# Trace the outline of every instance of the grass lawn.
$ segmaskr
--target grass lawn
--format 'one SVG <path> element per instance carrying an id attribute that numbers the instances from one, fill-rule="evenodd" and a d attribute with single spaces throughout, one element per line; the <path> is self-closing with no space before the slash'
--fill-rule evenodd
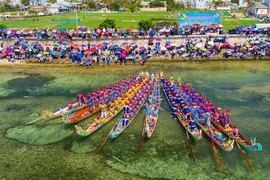
<path id="1" fill-rule="evenodd" d="M 138 26 L 138 22 L 141 20 L 145 20 L 153 18 L 161 18 L 162 20 L 177 21 L 177 16 L 172 16 L 169 20 L 167 12 L 137 12 L 135 13 L 78 13 L 78 17 L 80 20 L 79 25 L 85 25 L 89 27 L 98 27 L 100 23 L 104 21 L 105 18 L 113 19 L 115 20 L 117 29 L 118 28 L 137 28 Z M 66 18 L 75 19 L 76 17 L 75 13 L 69 13 L 71 14 L 56 15 L 52 16 L 34 17 L 27 18 L 26 20 L 16 20 L 4 21 L 0 22 L 2 23 L 10 28 L 44 28 L 48 27 L 50 28 L 54 27 L 59 23 L 64 22 L 62 21 L 54 21 L 51 19 Z M 76 24 L 74 24 L 76 23 L 72 24 L 56 27 L 59 28 L 75 28 Z M 38 19 L 38 21 L 35 20 Z"/>
<path id="2" fill-rule="evenodd" d="M 153 18 L 157 18 L 152 22 L 157 23 L 163 21 L 177 22 L 179 13 L 175 13 L 173 16 L 169 17 L 167 12 L 137 12 L 133 13 L 78 13 L 78 17 L 81 21 L 77 25 L 85 25 L 89 27 L 98 27 L 101 22 L 107 18 L 116 20 L 116 28 L 132 28 L 137 29 L 139 20 L 145 20 Z M 55 27 L 58 23 L 62 23 L 66 21 L 55 21 L 55 19 L 64 18 L 75 19 L 76 16 L 74 12 L 69 14 L 57 15 L 52 16 L 34 17 L 27 18 L 26 20 L 14 20 L 4 21 L 0 22 L 5 25 L 9 28 L 51 28 Z M 249 25 L 257 23 L 261 23 L 257 20 L 239 20 L 232 18 L 228 16 L 223 16 L 222 21 L 225 30 L 233 29 L 238 25 Z M 57 29 L 64 28 L 75 28 L 76 24 L 75 23 L 67 25 L 59 26 L 58 25 Z"/>

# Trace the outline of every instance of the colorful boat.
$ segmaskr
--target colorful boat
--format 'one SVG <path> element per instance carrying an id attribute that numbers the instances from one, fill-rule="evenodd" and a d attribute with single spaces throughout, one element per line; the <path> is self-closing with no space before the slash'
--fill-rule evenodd
<path id="1" fill-rule="evenodd" d="M 200 140 L 202 137 L 202 131 L 197 129 L 196 125 L 196 122 L 191 119 L 186 118 L 184 115 L 182 110 L 180 106 L 176 100 L 174 100 L 175 98 L 173 94 L 175 94 L 175 92 L 174 90 L 166 80 L 162 85 L 163 85 L 163 89 L 165 96 L 168 101 L 170 105 L 173 110 L 172 112 L 175 118 L 176 117 L 182 125 L 195 140 Z"/>
<path id="2" fill-rule="evenodd" d="M 159 78 L 156 74 L 156 77 L 154 81 L 153 80 L 153 85 L 151 85 L 151 89 L 149 94 L 148 101 L 146 104 L 146 116 L 144 125 L 145 127 L 145 132 L 148 138 L 151 138 L 156 126 L 158 117 L 158 114 L 160 110 L 160 105 L 162 100 L 160 96 L 160 83 Z"/>
<path id="3" fill-rule="evenodd" d="M 233 132 L 234 126 L 230 124 L 229 124 L 227 128 L 225 128 L 220 124 L 217 122 L 212 121 L 213 126 L 214 125 L 223 132 L 227 135 L 232 138 L 243 147 L 248 150 L 251 151 L 262 151 L 263 149 L 261 144 L 260 143 L 256 143 L 256 140 L 251 141 L 247 140 L 240 132 L 238 136 L 234 136 Z"/>
<path id="4" fill-rule="evenodd" d="M 117 98 L 123 95 L 123 94 L 120 93 L 126 93 L 132 86 L 132 85 L 136 83 L 136 76 L 134 76 L 129 79 L 130 80 L 123 80 L 118 83 L 113 84 L 115 85 L 111 85 L 106 89 L 104 89 L 102 96 L 104 96 L 103 100 L 108 104 L 112 102 Z M 85 119 L 99 112 L 100 110 L 98 106 L 98 105 L 101 100 L 96 98 L 97 99 L 95 105 L 95 106 L 90 105 L 90 106 L 77 112 L 72 116 L 64 115 L 63 117 L 63 121 L 66 123 L 73 124 L 80 121 Z M 105 93 L 106 95 L 106 96 L 104 95 Z"/>
<path id="5" fill-rule="evenodd" d="M 144 82 L 142 79 L 140 83 L 139 80 L 135 85 L 130 88 L 123 96 L 123 99 L 122 97 L 118 97 L 115 101 L 115 103 L 110 103 L 109 111 L 106 112 L 108 116 L 109 117 L 103 118 L 99 117 L 94 119 L 88 126 L 86 129 L 84 129 L 77 125 L 75 125 L 76 133 L 81 136 L 87 136 L 91 134 L 106 124 L 111 120 L 118 114 L 122 111 L 123 107 L 133 95 L 140 89 L 136 88 L 144 83 Z"/>
<path id="6" fill-rule="evenodd" d="M 142 107 L 147 98 L 150 86 L 149 85 L 148 79 L 145 79 L 143 84 L 142 84 L 137 92 L 124 107 L 124 112 L 118 121 L 116 125 L 110 132 L 110 138 L 113 139 L 117 138 L 130 124 L 136 116 Z"/>
<path id="7" fill-rule="evenodd" d="M 214 127 L 210 121 L 211 113 L 210 114 L 210 109 L 205 113 L 204 107 L 200 106 L 200 103 L 202 106 L 205 99 L 201 95 L 197 95 L 197 93 L 191 87 L 186 85 L 186 83 L 185 82 L 183 86 L 180 86 L 181 83 L 176 84 L 171 82 L 169 86 L 169 88 L 176 90 L 173 92 L 175 97 L 184 113 L 185 116 L 189 116 L 190 119 L 195 120 L 196 123 L 211 140 L 225 151 L 232 151 L 234 143 L 234 140 L 230 138 L 226 141 L 222 137 L 227 134 L 222 132 L 218 129 Z"/>

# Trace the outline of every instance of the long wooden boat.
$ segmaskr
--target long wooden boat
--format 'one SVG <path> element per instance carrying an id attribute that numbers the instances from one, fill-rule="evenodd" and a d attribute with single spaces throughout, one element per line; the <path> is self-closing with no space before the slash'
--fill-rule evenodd
<path id="1" fill-rule="evenodd" d="M 173 96 L 170 88 L 168 88 L 169 84 L 166 80 L 163 84 L 162 82 L 163 88 L 163 90 L 166 98 L 172 109 L 175 109 L 176 116 L 179 121 L 182 125 L 195 140 L 200 140 L 202 137 L 202 131 L 197 129 L 197 127 L 193 130 L 191 130 L 190 125 L 190 120 L 186 118 L 184 118 L 183 113 L 181 107 L 177 105 L 177 102 L 173 101 L 174 100 L 169 97 L 172 97 L 173 99 Z M 178 108 L 178 112 L 175 108 L 177 107 L 181 109 L 180 111 Z"/>
<path id="2" fill-rule="evenodd" d="M 247 140 L 240 132 L 238 136 L 234 136 L 233 133 L 233 125 L 229 124 L 230 125 L 226 128 L 225 128 L 217 122 L 212 121 L 213 126 L 214 125 L 223 132 L 227 135 L 232 138 L 237 142 L 243 147 L 247 150 L 252 151 L 262 151 L 262 149 L 263 149 L 261 144 L 260 143 L 252 142 L 248 140 Z"/>
<path id="3" fill-rule="evenodd" d="M 194 114 L 191 114 L 191 117 L 196 123 L 210 139 L 221 148 L 224 150 L 229 152 L 233 150 L 234 140 L 229 138 L 226 142 L 223 138 L 223 134 L 225 133 L 219 132 L 219 130 L 213 126 L 211 122 L 210 122 L 209 123 L 209 127 L 207 126 L 205 121 L 199 118 L 197 120 Z M 180 99 L 184 99 L 185 98 L 181 96 L 181 93 L 178 94 Z M 195 109 L 194 105 L 193 107 L 190 108 L 192 109 L 191 112 L 193 113 Z M 174 88 L 169 86 L 168 88 L 173 89 L 171 88 Z M 185 95 L 188 96 L 188 94 Z M 209 120 L 210 121 L 210 118 Z"/>
<path id="4" fill-rule="evenodd" d="M 59 117 L 63 116 L 61 115 L 64 114 L 70 114 L 75 112 L 86 107 L 88 107 L 88 106 L 83 104 L 81 105 L 80 106 L 79 102 L 75 101 L 73 102 L 72 103 L 72 109 L 70 109 L 68 108 L 68 104 L 65 105 L 60 108 L 53 110 L 55 111 L 50 112 L 46 112 L 45 115 L 45 119 L 51 119 Z"/>
<path id="5" fill-rule="evenodd" d="M 153 87 L 152 85 L 151 90 L 149 94 L 148 100 L 149 104 L 150 102 L 149 107 L 146 107 L 146 116 L 144 125 L 145 127 L 145 132 L 147 136 L 147 138 L 151 138 L 156 126 L 158 118 L 158 116 L 160 109 L 160 105 L 162 100 L 160 94 L 160 83 L 159 79 L 156 79 L 154 82 Z M 151 114 L 147 114 L 147 108 L 151 108 Z M 153 111 L 156 110 L 155 115 L 154 115 Z M 156 96 L 156 98 L 153 97 Z"/>
<path id="6" fill-rule="evenodd" d="M 101 110 L 97 107 L 94 109 L 90 106 L 86 108 L 76 112 L 72 117 L 67 116 L 63 117 L 63 121 L 66 123 L 73 124 L 77 122 L 81 121 L 99 112 Z M 117 97 L 115 96 L 111 97 L 110 95 L 110 99 L 106 99 L 107 103 L 113 102 Z M 120 87 L 124 85 L 120 83 L 116 83 L 113 87 L 110 88 L 122 88 Z M 127 85 L 125 85 L 125 88 L 127 88 L 127 91 L 133 86 L 129 83 L 131 83 L 131 79 Z M 136 80 L 135 81 L 137 84 Z M 127 94 L 126 92 L 125 94 Z M 97 104 L 99 103 L 95 103 Z M 95 105 L 97 106 L 99 105 Z"/>
<path id="7" fill-rule="evenodd" d="M 110 138 L 113 139 L 117 138 L 130 124 L 134 119 L 142 107 L 147 98 L 149 90 L 149 84 L 147 79 L 144 84 L 141 90 L 143 91 L 142 94 L 139 90 L 136 94 L 135 97 L 139 97 L 141 94 L 142 98 L 141 102 L 139 105 L 138 103 L 139 107 L 136 111 L 132 112 L 133 114 L 131 116 L 127 117 L 125 117 L 125 113 L 124 112 L 118 121 L 116 126 L 111 130 L 110 134 Z M 124 125 L 124 127 L 122 124 L 124 120 L 128 120 L 129 123 Z M 134 105 L 137 103 L 134 103 L 130 105 Z"/>
<path id="8" fill-rule="evenodd" d="M 107 118 L 96 118 L 88 125 L 86 129 L 84 129 L 77 125 L 75 125 L 76 133 L 81 136 L 87 136 L 91 134 L 106 124 L 121 112 L 125 103 L 128 102 L 129 96 L 133 96 L 137 91 L 139 89 L 135 88 L 144 82 L 143 81 L 139 84 L 137 84 L 132 87 L 128 90 L 123 97 L 126 97 L 123 99 L 120 97 L 119 97 L 115 100 L 120 103 L 111 107 L 114 111 L 113 113 L 109 114 Z M 110 113 L 109 111 L 108 113 Z"/>
<path id="9" fill-rule="evenodd" d="M 99 112 L 100 112 L 100 108 L 98 107 L 97 107 L 94 109 L 90 106 L 86 108 L 76 112 L 72 117 L 67 117 L 63 118 L 63 120 L 65 123 L 72 124 L 76 123 L 85 119 L 92 116 L 93 115 Z"/>

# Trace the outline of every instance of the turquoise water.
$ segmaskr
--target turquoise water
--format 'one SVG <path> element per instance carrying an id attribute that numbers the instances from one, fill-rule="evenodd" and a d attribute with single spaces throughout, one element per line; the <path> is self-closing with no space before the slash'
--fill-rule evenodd
<path id="1" fill-rule="evenodd" d="M 173 179 L 268 179 L 270 170 L 270 162 L 269 151 L 270 147 L 268 126 L 270 101 L 270 61 L 237 61 L 233 62 L 219 61 L 213 62 L 149 63 L 145 67 L 133 66 L 120 67 L 120 66 L 101 67 L 88 70 L 78 67 L 58 67 L 54 68 L 42 66 L 19 66 L 12 68 L 0 67 L 0 119 L 0 129 L 1 133 L 0 140 L 0 179 L 146 179 L 150 178 Z M 236 145 L 232 152 L 224 152 L 221 148 L 217 148 L 223 171 L 219 172 L 217 168 L 210 140 L 204 135 L 202 140 L 196 142 L 192 140 L 192 145 L 196 161 L 195 165 L 191 160 L 184 130 L 178 122 L 171 117 L 169 107 L 164 96 L 161 107 L 166 111 L 161 111 L 156 129 L 151 139 L 144 142 L 142 155 L 137 155 L 145 112 L 140 112 L 130 126 L 120 137 L 113 141 L 109 140 L 99 154 L 94 153 L 109 132 L 120 115 L 94 134 L 85 138 L 79 138 L 75 135 L 73 126 L 63 125 L 60 118 L 52 120 L 42 120 L 30 125 L 26 126 L 24 124 L 37 118 L 46 110 L 51 110 L 73 100 L 79 91 L 87 92 L 120 80 L 125 77 L 129 77 L 134 73 L 138 73 L 142 70 L 152 72 L 164 71 L 166 78 L 180 76 L 182 80 L 193 86 L 195 90 L 205 96 L 223 110 L 231 109 L 231 122 L 239 127 L 241 132 L 249 139 L 255 137 L 263 146 L 263 152 L 245 152 L 256 173 L 250 173 Z M 95 116 L 78 123 L 84 128 Z M 29 96 L 25 100 L 24 96 Z"/>

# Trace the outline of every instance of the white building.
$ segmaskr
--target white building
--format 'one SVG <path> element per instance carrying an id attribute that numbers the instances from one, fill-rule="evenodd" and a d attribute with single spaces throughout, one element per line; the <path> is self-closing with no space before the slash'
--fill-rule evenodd
<path id="1" fill-rule="evenodd" d="M 59 10 L 61 6 L 58 4 L 51 4 L 51 5 L 47 7 L 47 12 L 50 14 L 55 14 L 59 13 Z"/>
<path id="2" fill-rule="evenodd" d="M 210 1 L 212 0 L 196 0 L 196 7 L 195 5 L 196 9 L 207 9 L 208 7 L 208 3 L 212 2 Z"/>

